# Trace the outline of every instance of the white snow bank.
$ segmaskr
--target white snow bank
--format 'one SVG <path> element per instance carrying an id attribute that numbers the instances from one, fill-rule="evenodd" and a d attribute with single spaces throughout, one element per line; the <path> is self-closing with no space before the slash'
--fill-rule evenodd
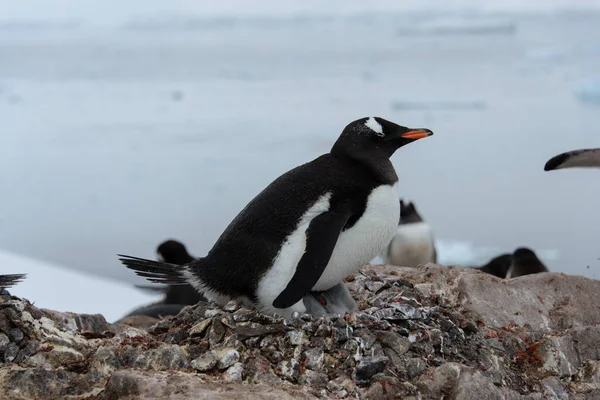
<path id="1" fill-rule="evenodd" d="M 134 308 L 159 300 L 162 294 L 142 291 L 129 284 L 125 284 L 99 277 L 76 272 L 45 261 L 36 260 L 0 250 L 0 274 L 26 273 L 27 277 L 21 282 L 9 289 L 10 293 L 16 296 L 28 299 L 38 307 L 53 310 L 92 314 L 100 313 L 110 322 L 114 322 Z"/>
<path id="2" fill-rule="evenodd" d="M 476 246 L 472 243 L 467 241 L 436 240 L 436 248 L 438 259 L 438 264 L 443 265 L 458 265 L 468 267 L 477 267 L 485 264 L 491 259 L 504 253 L 512 253 L 515 249 L 504 249 L 493 247 Z M 558 251 L 550 249 L 532 249 L 543 262 L 553 261 L 557 259 L 559 255 Z M 372 261 L 373 264 L 379 264 L 383 263 L 383 259 L 379 256 Z"/>

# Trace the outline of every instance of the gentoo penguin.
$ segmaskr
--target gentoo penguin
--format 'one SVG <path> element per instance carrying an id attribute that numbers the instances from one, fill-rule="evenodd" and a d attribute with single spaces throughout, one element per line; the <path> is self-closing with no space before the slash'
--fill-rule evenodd
<path id="1" fill-rule="evenodd" d="M 588 168 L 593 167 L 600 168 L 600 148 L 595 148 L 591 149 L 583 149 L 566 152 L 553 157 L 545 163 L 544 171 L 549 171 L 558 169 L 575 168 Z"/>
<path id="2" fill-rule="evenodd" d="M 8 275 L 0 275 L 0 289 L 3 289 L 8 288 L 13 286 L 24 279 L 25 279 L 26 275 L 27 274 L 12 274 Z"/>
<path id="3" fill-rule="evenodd" d="M 200 301 L 208 301 L 189 284 L 187 285 L 170 285 L 165 287 L 145 286 L 137 285 L 136 287 L 145 290 L 160 291 L 165 293 L 165 298 L 158 302 L 138 308 L 126 315 L 124 318 L 137 315 L 142 315 L 159 318 L 178 314 L 186 305 L 192 305 L 196 304 Z M 162 243 L 157 247 L 156 256 L 159 261 L 179 265 L 183 265 L 196 259 L 189 254 L 184 244 L 175 240 L 170 239 Z"/>
<path id="4" fill-rule="evenodd" d="M 507 279 L 537 273 L 548 272 L 547 268 L 539 259 L 533 251 L 527 248 L 519 248 L 512 254 L 510 267 L 506 277 Z"/>
<path id="5" fill-rule="evenodd" d="M 320 292 L 333 288 L 381 252 L 393 237 L 399 219 L 398 194 L 396 186 L 398 179 L 390 158 L 398 148 L 433 134 L 429 129 L 411 129 L 377 117 L 369 117 L 356 120 L 347 125 L 329 152 L 278 177 L 253 199 L 232 221 L 206 256 L 181 266 L 121 255 L 121 263 L 153 282 L 171 284 L 191 284 L 209 299 L 221 304 L 233 299 L 254 306 L 265 313 L 290 317 L 293 312 L 305 313 L 307 309 L 302 299 L 311 291 Z"/>
<path id="6" fill-rule="evenodd" d="M 435 247 L 433 233 L 428 223 L 426 223 L 417 211 L 413 202 L 405 202 L 400 199 L 400 215 L 399 224 L 395 234 L 387 249 L 385 260 L 387 264 L 402 266 L 413 267 L 430 262 L 437 263 L 437 255 Z"/>
<path id="7" fill-rule="evenodd" d="M 477 268 L 483 272 L 493 275 L 499 278 L 505 278 L 510 267 L 511 266 L 512 254 L 506 253 L 495 257 L 486 264 L 482 266 Z"/>

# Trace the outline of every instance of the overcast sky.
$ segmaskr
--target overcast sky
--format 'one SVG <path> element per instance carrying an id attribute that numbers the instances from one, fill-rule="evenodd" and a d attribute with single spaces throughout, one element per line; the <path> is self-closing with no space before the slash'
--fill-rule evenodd
<path id="1" fill-rule="evenodd" d="M 558 8 L 600 8 L 600 0 L 421 0 L 417 2 L 411 2 L 396 0 L 332 0 L 327 1 L 317 0 L 221 0 L 217 1 L 185 0 L 0 0 L 0 20 L 33 19 L 61 19 L 72 18 L 101 23 L 118 23 L 133 15 L 144 14 L 155 14 L 161 12 L 190 12 L 207 15 L 224 14 L 284 14 L 302 12 L 318 13 L 327 12 L 348 12 L 386 10 L 402 10 L 420 8 L 458 8 L 465 7 L 489 10 L 550 10 Z"/>

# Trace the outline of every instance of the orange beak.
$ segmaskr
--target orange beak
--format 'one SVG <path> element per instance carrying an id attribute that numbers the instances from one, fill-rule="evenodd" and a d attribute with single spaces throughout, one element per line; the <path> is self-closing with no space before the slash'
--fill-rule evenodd
<path id="1" fill-rule="evenodd" d="M 415 140 L 427 137 L 433 135 L 433 132 L 427 129 L 416 129 L 406 132 L 400 136 L 402 137 L 402 138 Z"/>

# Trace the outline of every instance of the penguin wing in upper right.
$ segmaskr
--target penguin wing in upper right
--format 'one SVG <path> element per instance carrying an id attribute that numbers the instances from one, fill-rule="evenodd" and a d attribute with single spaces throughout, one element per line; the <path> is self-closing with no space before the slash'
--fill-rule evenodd
<path id="1" fill-rule="evenodd" d="M 339 236 L 352 214 L 351 208 L 342 205 L 317 216 L 310 223 L 306 233 L 306 249 L 298 264 L 294 275 L 286 287 L 273 302 L 273 307 L 278 308 L 288 308 L 300 301 L 315 286 L 329 262 Z"/>
<path id="2" fill-rule="evenodd" d="M 600 148 L 589 148 L 585 149 L 575 150 L 562 153 L 551 158 L 545 165 L 544 170 L 547 171 L 566 168 L 587 167 L 600 167 Z"/>

